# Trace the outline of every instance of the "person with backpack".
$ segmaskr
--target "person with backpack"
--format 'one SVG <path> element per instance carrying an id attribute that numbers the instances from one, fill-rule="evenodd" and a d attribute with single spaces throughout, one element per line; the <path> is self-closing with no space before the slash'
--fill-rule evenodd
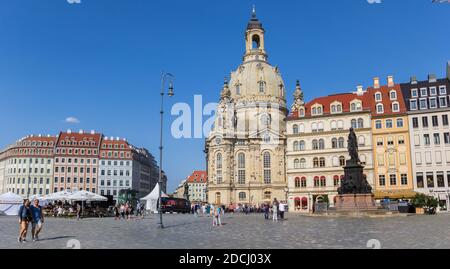
<path id="1" fill-rule="evenodd" d="M 30 201 L 27 199 L 25 199 L 23 204 L 20 208 L 18 213 L 19 219 L 20 229 L 19 233 L 18 242 L 21 243 L 26 242 L 26 237 L 29 225 L 29 224 L 32 220 L 32 213 L 30 207 Z"/>

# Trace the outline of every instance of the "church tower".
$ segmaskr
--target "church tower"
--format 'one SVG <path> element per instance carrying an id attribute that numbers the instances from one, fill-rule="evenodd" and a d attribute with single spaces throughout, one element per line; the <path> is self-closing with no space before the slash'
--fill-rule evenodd
<path id="1" fill-rule="evenodd" d="M 228 206 L 239 204 L 259 205 L 265 202 L 272 202 L 274 198 L 285 200 L 286 195 L 285 190 L 287 186 L 285 172 L 286 117 L 287 112 L 284 83 L 279 68 L 269 64 L 265 44 L 265 31 L 262 24 L 257 17 L 254 8 L 245 33 L 245 51 L 242 63 L 238 67 L 225 82 L 220 93 L 220 99 L 217 110 L 214 128 L 206 140 L 205 149 L 209 181 L 208 190 L 208 198 L 210 203 Z"/>

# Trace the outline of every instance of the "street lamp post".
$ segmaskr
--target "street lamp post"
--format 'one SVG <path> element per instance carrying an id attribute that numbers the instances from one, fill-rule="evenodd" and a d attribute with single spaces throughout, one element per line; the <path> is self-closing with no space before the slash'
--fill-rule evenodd
<path id="1" fill-rule="evenodd" d="M 165 91 L 164 89 L 166 81 L 169 79 L 169 86 L 167 95 L 170 97 L 174 96 L 173 87 L 173 80 L 174 76 L 172 74 L 163 72 L 161 78 L 161 93 L 160 91 L 161 99 L 160 122 L 160 148 L 159 146 L 160 154 L 160 161 L 159 180 L 158 182 L 159 186 L 158 207 L 159 219 L 158 224 L 159 228 L 164 229 L 162 215 L 163 214 L 162 209 L 162 185 L 163 157 L 163 127 L 164 105 L 164 99 Z"/>

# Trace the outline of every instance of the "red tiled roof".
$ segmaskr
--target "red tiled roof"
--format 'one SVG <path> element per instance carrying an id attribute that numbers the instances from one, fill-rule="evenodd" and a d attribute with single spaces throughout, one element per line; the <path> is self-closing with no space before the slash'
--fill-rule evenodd
<path id="1" fill-rule="evenodd" d="M 400 84 L 397 84 L 393 87 L 389 87 L 386 85 L 376 89 L 372 87 L 368 88 L 365 94 L 368 98 L 371 112 L 372 112 L 372 116 L 394 115 L 403 114 L 407 112 L 407 110 Z M 378 114 L 376 108 L 376 104 L 383 103 L 384 113 Z M 399 112 L 392 112 L 392 105 L 394 102 L 398 102 L 400 108 Z M 382 102 L 376 102 L 375 98 L 375 94 L 379 92 L 382 94 Z M 396 100 L 390 100 L 390 91 L 395 90 L 397 94 Z"/>
<path id="2" fill-rule="evenodd" d="M 207 179 L 208 179 L 206 171 L 194 171 L 188 178 L 187 182 L 190 183 L 207 183 Z"/>
<path id="3" fill-rule="evenodd" d="M 338 102 L 342 104 L 342 113 L 346 113 L 350 112 L 350 103 L 355 100 L 359 100 L 363 102 L 362 103 L 363 110 L 369 110 L 370 106 L 366 95 L 359 96 L 355 93 L 341 93 L 343 94 L 338 94 L 316 98 L 309 102 L 305 106 L 305 116 L 307 117 L 311 116 L 311 110 L 312 106 L 318 104 L 323 107 L 323 111 L 322 115 L 327 115 L 331 114 L 330 109 L 331 111 L 331 103 Z M 293 112 L 288 116 L 288 120 L 297 119 L 298 117 L 298 112 Z"/>
<path id="4" fill-rule="evenodd" d="M 101 145 L 100 144 L 102 138 L 102 135 L 98 133 L 93 134 L 89 133 L 75 133 L 61 132 L 59 136 L 59 139 L 57 145 L 59 147 L 80 147 L 97 148 Z M 69 144 L 68 145 L 66 141 L 76 142 L 76 144 L 75 145 Z M 84 144 L 79 144 L 79 142 L 88 142 L 87 144 L 83 143 Z M 95 142 L 95 145 L 92 145 L 91 142 Z M 61 143 L 63 142 L 64 144 Z"/>

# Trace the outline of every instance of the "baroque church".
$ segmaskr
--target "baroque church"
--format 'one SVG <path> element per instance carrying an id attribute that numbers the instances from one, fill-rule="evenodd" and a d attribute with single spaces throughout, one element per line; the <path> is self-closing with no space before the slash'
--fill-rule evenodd
<path id="1" fill-rule="evenodd" d="M 285 86 L 279 69 L 269 64 L 268 57 L 265 47 L 265 31 L 262 24 L 257 17 L 254 9 L 245 34 L 245 53 L 242 62 L 236 71 L 232 72 L 229 79 L 226 78 L 221 93 L 213 129 L 206 140 L 205 149 L 209 179 L 208 194 L 208 202 L 221 205 L 242 204 L 249 204 L 256 205 L 275 200 L 287 200 L 287 182 L 285 172 L 286 131 L 286 119 L 288 111 L 286 104 L 285 91 Z"/>

